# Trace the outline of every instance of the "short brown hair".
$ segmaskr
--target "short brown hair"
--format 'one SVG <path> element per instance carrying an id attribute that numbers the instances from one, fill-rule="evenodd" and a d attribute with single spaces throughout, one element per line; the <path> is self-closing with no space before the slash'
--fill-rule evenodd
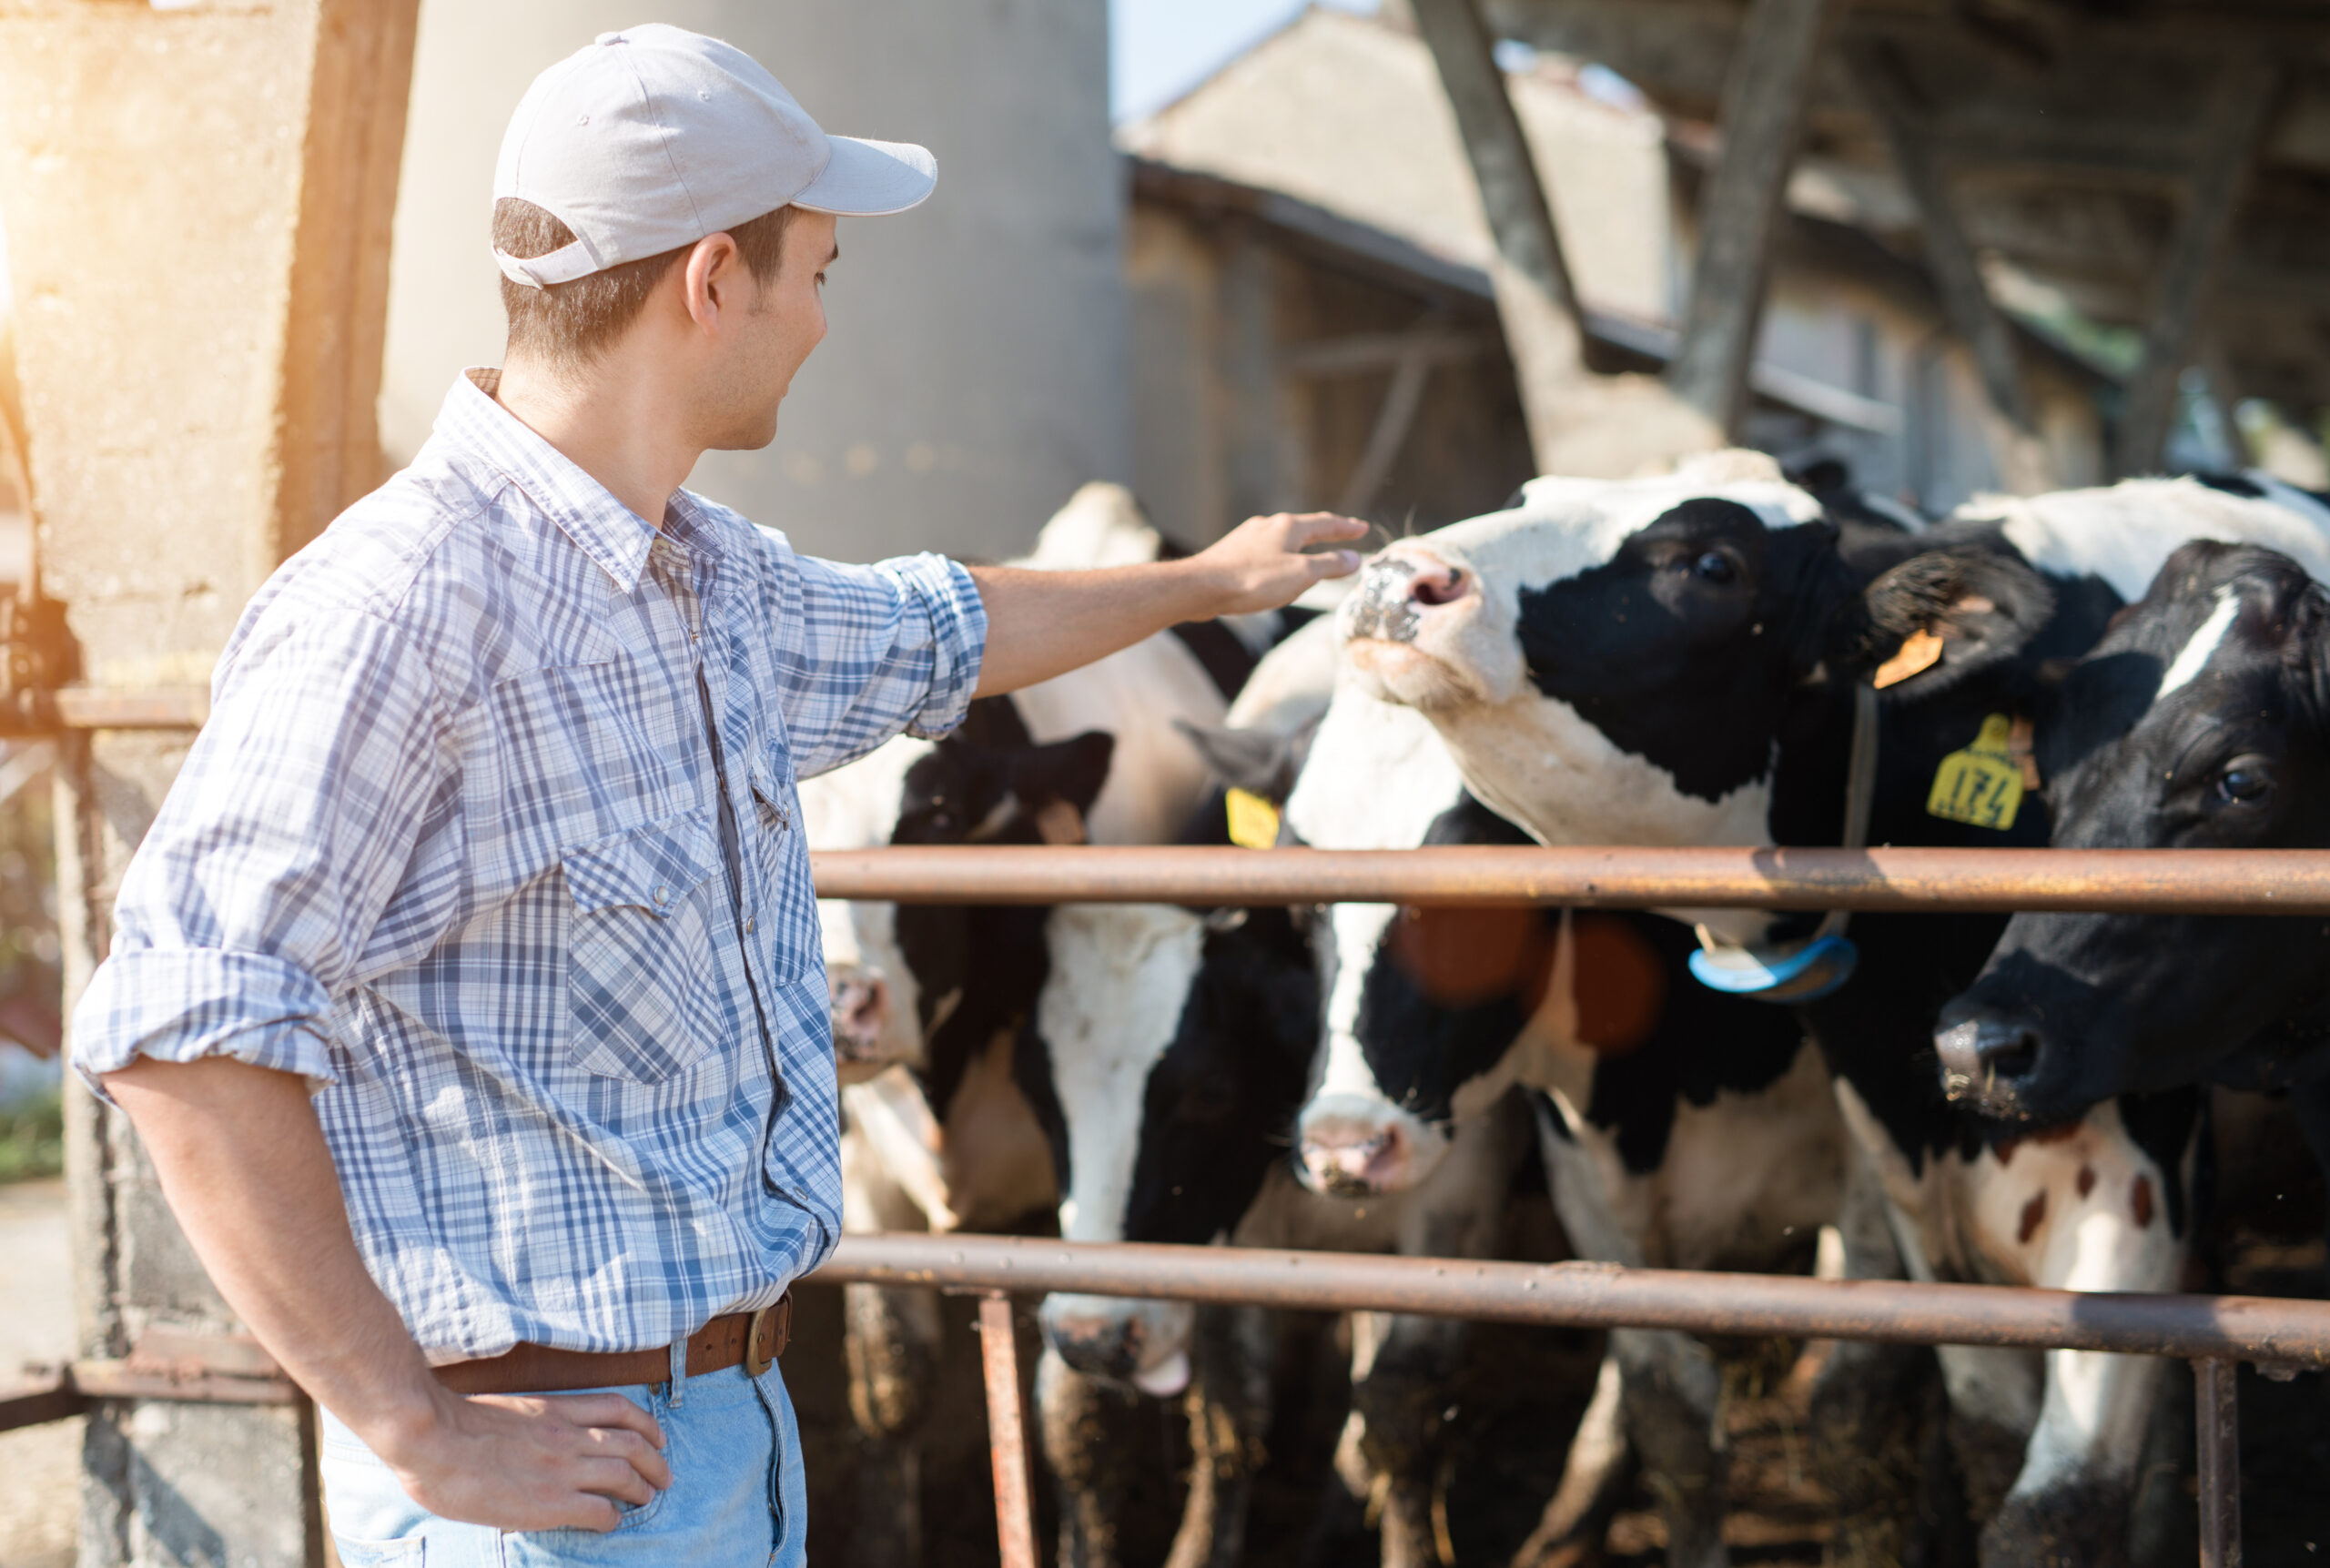
<path id="1" fill-rule="evenodd" d="M 542 359 L 563 368 L 579 368 L 619 339 L 637 318 L 656 284 L 693 247 L 684 246 L 651 257 L 620 264 L 568 282 L 535 289 L 504 278 L 500 287 L 508 323 L 508 353 Z M 507 197 L 496 202 L 492 230 L 494 248 L 521 260 L 546 255 L 573 241 L 574 234 L 561 219 L 533 204 Z M 767 283 L 781 268 L 783 238 L 793 209 L 788 205 L 727 229 L 755 281 Z"/>

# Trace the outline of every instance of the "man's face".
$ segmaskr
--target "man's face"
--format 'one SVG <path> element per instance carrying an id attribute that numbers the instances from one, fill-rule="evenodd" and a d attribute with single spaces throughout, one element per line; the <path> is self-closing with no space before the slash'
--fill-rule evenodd
<path id="1" fill-rule="evenodd" d="M 731 263 L 736 314 L 733 327 L 723 334 L 708 376 L 703 444 L 711 450 L 756 450 L 769 444 L 775 433 L 779 409 L 795 372 L 826 335 L 826 322 L 821 294 L 827 267 L 838 258 L 834 216 L 797 209 L 785 228 L 779 272 L 765 282 L 755 279 L 739 258 Z"/>

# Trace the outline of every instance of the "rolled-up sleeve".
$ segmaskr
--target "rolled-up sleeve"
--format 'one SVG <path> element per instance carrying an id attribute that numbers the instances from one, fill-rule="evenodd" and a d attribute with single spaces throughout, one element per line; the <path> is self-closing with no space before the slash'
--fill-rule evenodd
<path id="1" fill-rule="evenodd" d="M 116 904 L 114 941 L 73 1014 L 73 1064 L 89 1084 L 142 1057 L 179 1062 L 219 1055 L 302 1076 L 319 1089 L 335 1077 L 329 1047 L 333 995 L 381 965 L 381 950 L 426 946 L 448 900 L 412 875 L 417 845 L 458 832 L 458 777 L 448 718 L 424 663 L 383 620 L 361 612 L 313 618 L 279 632 L 262 624 L 238 642 L 219 676 L 213 712 L 127 872 Z"/>
<path id="2" fill-rule="evenodd" d="M 927 554 L 859 566 L 792 556 L 798 588 L 797 618 L 781 639 L 786 679 L 784 710 L 797 771 L 805 777 L 837 768 L 902 732 L 931 739 L 961 723 L 978 683 L 988 623 L 982 600 L 967 571 L 951 560 Z"/>

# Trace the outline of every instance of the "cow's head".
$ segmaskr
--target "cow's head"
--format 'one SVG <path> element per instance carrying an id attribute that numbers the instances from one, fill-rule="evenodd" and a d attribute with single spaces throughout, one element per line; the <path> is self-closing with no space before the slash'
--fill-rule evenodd
<path id="1" fill-rule="evenodd" d="M 1922 535 L 1839 524 L 1762 459 L 1734 452 L 1702 460 L 1667 477 L 1624 481 L 1538 479 L 1510 509 L 1395 544 L 1371 561 L 1342 612 L 1348 666 L 1370 693 L 1423 711 L 1446 739 L 1475 795 L 1545 843 L 1700 845 L 1773 843 L 1779 753 L 1814 708 L 1838 731 L 1850 724 L 1849 686 L 1910 649 L 1931 655 L 1888 686 L 1888 700 L 1910 701 L 1947 689 L 2011 655 L 2045 620 L 2052 601 L 2046 583 L 1987 531 L 1943 530 Z M 1740 912 L 1687 912 L 1734 942 L 1763 936 L 1769 918 Z"/>
<path id="2" fill-rule="evenodd" d="M 2260 548 L 2197 541 L 2177 550 L 2149 588 L 2064 678 L 2041 712 L 2036 744 L 2058 847 L 2330 847 L 2330 597 L 2287 557 Z M 2310 918 L 2017 914 L 1975 986 L 1943 1010 L 1937 1035 L 1946 1090 L 1997 1115 L 2061 1122 L 2109 1095 L 2196 1081 L 2253 1050 L 2268 1082 L 2276 1073 L 2273 1054 L 2318 1048 L 2319 1032 L 2258 1037 L 2321 1005 L 2330 976 L 2330 926 Z"/>
<path id="3" fill-rule="evenodd" d="M 935 744 L 902 736 L 846 768 L 805 784 L 801 792 L 812 843 L 821 850 L 899 845 L 1075 843 L 1083 840 L 1083 820 L 1108 777 L 1114 741 L 1097 730 L 1048 744 L 1033 744 L 1008 698 L 975 702 L 962 727 Z M 1031 1006 L 1041 979 L 1041 911 L 823 900 L 818 910 L 827 966 L 836 1062 L 845 1081 L 861 1081 L 894 1065 L 928 1066 L 932 1040 L 968 1000 L 987 1004 L 964 1022 L 978 1044 Z"/>

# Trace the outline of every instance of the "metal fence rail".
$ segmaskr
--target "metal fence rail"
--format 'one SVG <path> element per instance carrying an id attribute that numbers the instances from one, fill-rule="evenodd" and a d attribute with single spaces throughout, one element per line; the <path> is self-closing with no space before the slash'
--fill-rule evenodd
<path id="1" fill-rule="evenodd" d="M 983 1295 L 981 1324 L 1003 1568 L 1035 1568 L 1026 1431 L 1008 1301 L 1011 1294 L 1059 1291 L 1316 1310 L 1382 1310 L 1567 1328 L 1647 1327 L 1711 1334 L 2095 1351 L 2176 1356 L 2191 1361 L 2196 1380 L 2202 1568 L 2237 1568 L 2241 1561 L 2234 1370 L 2245 1360 L 2278 1373 L 2330 1368 L 2330 1303 L 2256 1297 L 2076 1292 L 2002 1287 L 1643 1270 L 1593 1263 L 1541 1264 L 1149 1244 L 1099 1244 L 973 1235 L 851 1234 L 810 1282 L 932 1288 Z"/>
<path id="2" fill-rule="evenodd" d="M 1710 907 L 1919 913 L 2027 910 L 2204 915 L 2330 915 L 2330 850 L 2254 851 L 1871 848 L 1426 847 L 1382 851 L 1187 847 L 894 846 L 812 854 L 816 887 L 822 897 L 973 905 L 1133 902 L 1218 905 L 1362 901 L 1426 905 L 1548 905 L 1611 908 Z"/>

